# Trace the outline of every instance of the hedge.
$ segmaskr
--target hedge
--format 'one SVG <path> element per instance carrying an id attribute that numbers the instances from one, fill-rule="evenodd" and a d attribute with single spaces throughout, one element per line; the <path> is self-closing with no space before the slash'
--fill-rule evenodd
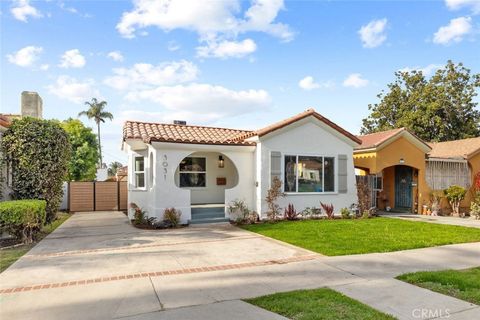
<path id="1" fill-rule="evenodd" d="M 0 202 L 0 227 L 26 244 L 33 242 L 36 233 L 40 231 L 46 220 L 46 201 L 42 200 L 14 200 L 12 201 L 8 201 Z"/>

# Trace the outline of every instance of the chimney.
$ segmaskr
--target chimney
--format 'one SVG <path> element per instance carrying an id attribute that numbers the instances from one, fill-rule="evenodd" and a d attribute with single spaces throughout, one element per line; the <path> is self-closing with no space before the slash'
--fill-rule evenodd
<path id="1" fill-rule="evenodd" d="M 182 120 L 175 120 L 172 122 L 176 125 L 186 125 L 187 123 L 186 121 Z"/>
<path id="2" fill-rule="evenodd" d="M 21 116 L 28 116 L 37 118 L 42 119 L 43 113 L 43 103 L 42 99 L 37 92 L 23 91 L 21 95 Z"/>

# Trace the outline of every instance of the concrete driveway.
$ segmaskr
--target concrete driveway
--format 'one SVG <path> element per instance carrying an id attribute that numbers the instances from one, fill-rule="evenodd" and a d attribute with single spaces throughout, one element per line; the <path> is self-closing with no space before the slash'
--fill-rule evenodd
<path id="1" fill-rule="evenodd" d="M 163 293 L 168 296 L 189 294 L 203 300 L 202 295 L 194 291 L 195 282 L 179 281 L 174 276 L 232 270 L 239 270 L 315 259 L 316 254 L 251 233 L 229 225 L 208 225 L 169 230 L 143 230 L 132 227 L 122 212 L 89 212 L 75 214 L 53 233 L 43 240 L 28 253 L 0 275 L 0 292 L 5 293 L 2 297 L 1 315 L 7 318 L 38 318 L 43 315 L 47 318 L 74 318 L 85 319 L 87 315 L 93 312 L 93 317 L 111 318 L 158 310 L 178 304 L 178 300 L 171 297 L 160 300 L 155 286 L 162 289 L 176 287 L 175 292 Z"/>
<path id="2" fill-rule="evenodd" d="M 422 307 L 447 309 L 461 319 L 467 316 L 480 319 L 480 307 L 456 299 L 403 283 L 392 278 L 401 273 L 422 270 L 459 269 L 480 265 L 480 244 L 473 243 L 379 254 L 356 255 L 339 257 L 326 257 L 227 225 L 192 227 L 174 230 L 140 230 L 132 227 L 122 213 L 113 212 L 77 213 L 24 256 L 0 275 L 0 319 L 7 319 L 195 319 L 284 319 L 279 316 L 238 300 L 284 291 L 323 287 L 330 287 L 401 319 L 413 319 L 412 311 Z"/>

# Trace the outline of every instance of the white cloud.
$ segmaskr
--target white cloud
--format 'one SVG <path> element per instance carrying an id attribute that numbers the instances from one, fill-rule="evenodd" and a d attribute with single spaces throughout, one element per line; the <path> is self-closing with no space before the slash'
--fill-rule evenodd
<path id="1" fill-rule="evenodd" d="M 364 48 L 372 48 L 380 46 L 387 38 L 386 31 L 387 21 L 386 17 L 382 19 L 370 21 L 367 25 L 362 26 L 358 32 Z"/>
<path id="2" fill-rule="evenodd" d="M 104 83 L 109 86 L 119 90 L 131 90 L 137 88 L 145 88 L 151 86 L 166 85 L 182 83 L 192 81 L 197 78 L 199 71 L 196 65 L 191 62 L 184 60 L 179 61 L 167 62 L 155 66 L 151 64 L 143 63 L 134 64 L 131 68 L 117 68 L 113 69 L 114 75 L 105 79 Z"/>
<path id="3" fill-rule="evenodd" d="M 185 29 L 198 33 L 200 42 L 204 42 L 213 41 L 220 43 L 223 41 L 234 42 L 239 34 L 253 31 L 266 33 L 279 38 L 283 41 L 289 41 L 293 39 L 294 35 L 289 26 L 275 21 L 279 12 L 284 9 L 283 0 L 253 0 L 251 6 L 242 12 L 241 0 L 205 1 L 175 0 L 135 0 L 132 11 L 124 12 L 121 19 L 116 28 L 121 35 L 128 38 L 134 38 L 138 29 L 155 26 L 167 32 L 176 29 Z"/>
<path id="4" fill-rule="evenodd" d="M 108 57 L 117 62 L 122 62 L 124 59 L 123 55 L 118 51 L 112 51 L 107 54 L 107 58 Z"/>
<path id="5" fill-rule="evenodd" d="M 174 52 L 172 51 L 176 51 L 180 49 L 180 45 L 179 45 L 174 41 L 169 41 L 167 47 L 168 50 Z"/>
<path id="6" fill-rule="evenodd" d="M 354 74 L 350 74 L 343 82 L 343 86 L 347 87 L 358 88 L 364 87 L 368 85 L 369 84 L 369 80 L 362 78 L 361 74 L 357 73 L 352 73 Z"/>
<path id="7" fill-rule="evenodd" d="M 39 18 L 43 17 L 43 15 L 34 7 L 30 5 L 29 0 L 17 0 L 13 2 L 13 4 L 11 10 L 12 15 L 18 20 L 25 22 L 28 22 L 28 17 Z"/>
<path id="8" fill-rule="evenodd" d="M 33 65 L 36 60 L 38 60 L 38 56 L 43 52 L 43 48 L 41 47 L 31 46 L 27 46 L 11 54 L 8 54 L 7 57 L 9 62 L 17 65 L 23 67 L 28 67 Z"/>
<path id="9" fill-rule="evenodd" d="M 442 67 L 442 65 L 434 64 L 429 64 L 428 66 L 422 67 L 417 66 L 415 67 L 407 67 L 400 69 L 399 70 L 399 71 L 404 72 L 411 72 L 415 70 L 417 71 L 421 71 L 423 75 L 428 76 L 432 74 L 433 72 Z"/>
<path id="10" fill-rule="evenodd" d="M 314 78 L 311 76 L 307 76 L 302 79 L 298 82 L 299 87 L 307 91 L 316 89 L 321 88 L 331 88 L 335 85 L 332 81 L 328 81 L 321 83 L 315 82 Z"/>
<path id="11" fill-rule="evenodd" d="M 231 57 L 240 58 L 255 52 L 257 47 L 255 42 L 251 39 L 246 39 L 242 41 L 227 41 L 227 40 L 219 42 L 215 40 L 213 41 L 208 41 L 207 44 L 208 45 L 197 47 L 197 55 L 200 57 L 212 57 L 219 58 L 223 59 Z"/>
<path id="12" fill-rule="evenodd" d="M 460 17 L 450 20 L 448 25 L 440 27 L 434 35 L 433 42 L 439 44 L 447 45 L 453 42 L 459 42 L 463 40 L 463 37 L 472 31 L 471 17 Z"/>
<path id="13" fill-rule="evenodd" d="M 78 49 L 67 50 L 62 56 L 61 59 L 59 66 L 63 68 L 81 68 L 85 66 L 86 62 L 85 58 L 80 52 Z"/>
<path id="14" fill-rule="evenodd" d="M 161 86 L 153 89 L 133 91 L 126 96 L 127 101 L 136 102 L 140 100 L 147 100 L 156 103 L 165 108 L 168 112 L 162 112 L 146 113 L 146 119 L 154 119 L 157 121 L 170 121 L 174 119 L 183 119 L 188 121 L 193 120 L 197 123 L 210 123 L 220 119 L 257 111 L 259 109 L 266 108 L 270 105 L 271 99 L 268 93 L 264 90 L 244 90 L 236 91 L 220 86 L 205 84 L 192 83 L 187 85 L 167 86 Z M 135 117 L 140 115 L 137 111 L 129 110 L 130 118 L 134 117 L 131 113 L 135 113 Z"/>
<path id="15" fill-rule="evenodd" d="M 60 75 L 56 80 L 54 84 L 47 86 L 48 92 L 60 98 L 79 104 L 89 100 L 93 97 L 99 97 L 99 91 L 95 87 L 95 81 L 92 79 L 88 79 L 81 81 L 66 75 Z"/>
<path id="16" fill-rule="evenodd" d="M 445 2 L 448 8 L 452 10 L 457 10 L 463 8 L 470 8 L 473 14 L 479 14 L 480 12 L 480 1 L 478 0 L 445 0 Z"/>
<path id="17" fill-rule="evenodd" d="M 50 68 L 49 64 L 43 64 L 40 66 L 40 70 L 45 71 L 46 71 Z"/>

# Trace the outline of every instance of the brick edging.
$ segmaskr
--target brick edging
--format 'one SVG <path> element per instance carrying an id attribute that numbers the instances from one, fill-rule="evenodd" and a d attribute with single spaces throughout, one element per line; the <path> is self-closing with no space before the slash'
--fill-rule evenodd
<path id="1" fill-rule="evenodd" d="M 280 264 L 284 264 L 304 261 L 313 260 L 319 257 L 318 255 L 303 255 L 288 258 L 253 262 L 249 262 L 233 264 L 212 266 L 189 268 L 152 272 L 145 272 L 111 276 L 89 279 L 68 281 L 55 283 L 50 283 L 1 289 L 0 294 L 7 294 L 39 290 L 86 285 L 97 283 L 115 281 L 126 280 L 138 278 L 157 277 L 162 276 L 177 275 L 208 272 L 229 270 Z"/>

